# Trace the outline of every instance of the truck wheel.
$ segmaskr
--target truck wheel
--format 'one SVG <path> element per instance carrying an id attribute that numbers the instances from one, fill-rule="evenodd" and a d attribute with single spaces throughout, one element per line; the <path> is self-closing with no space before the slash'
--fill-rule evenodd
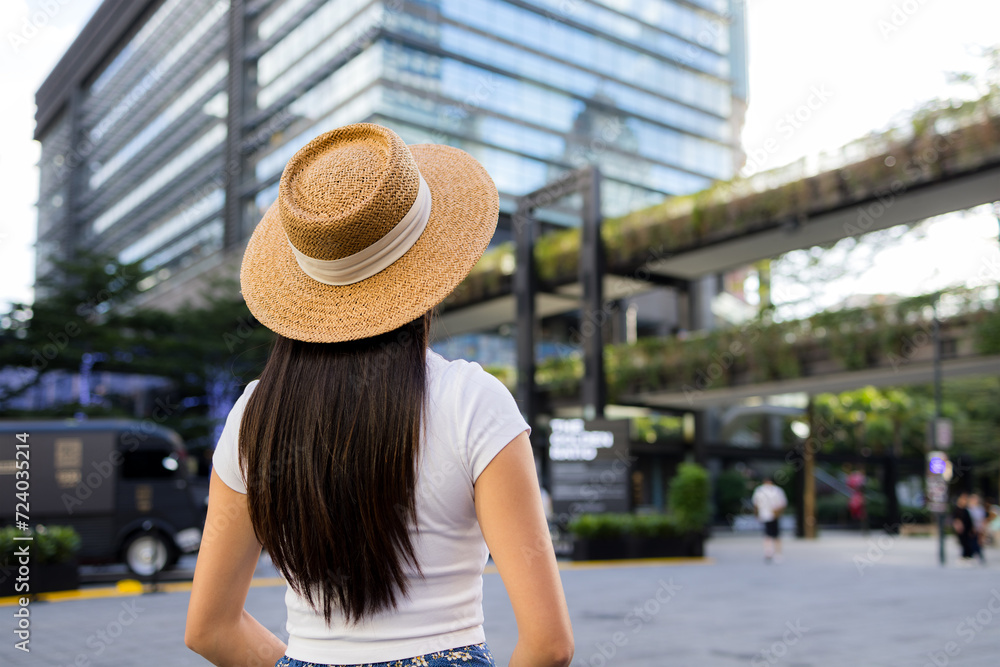
<path id="1" fill-rule="evenodd" d="M 162 571 L 169 563 L 171 549 L 164 537 L 155 531 L 134 533 L 124 544 L 125 563 L 134 574 L 141 576 L 152 576 Z"/>

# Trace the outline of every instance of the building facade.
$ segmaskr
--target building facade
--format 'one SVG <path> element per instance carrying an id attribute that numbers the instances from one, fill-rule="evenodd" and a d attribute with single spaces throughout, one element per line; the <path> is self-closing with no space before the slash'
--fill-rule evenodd
<path id="1" fill-rule="evenodd" d="M 602 171 L 602 206 L 606 215 L 617 215 L 731 178 L 744 162 L 738 143 L 747 98 L 743 0 L 105 0 L 38 92 L 36 139 L 41 142 L 37 277 L 52 271 L 52 259 L 88 249 L 143 263 L 153 273 L 142 286 L 149 301 L 166 307 L 188 300 L 203 276 L 232 271 L 252 230 L 276 195 L 282 167 L 297 149 L 319 133 L 351 122 L 372 121 L 392 127 L 408 143 L 448 143 L 468 151 L 484 164 L 501 191 L 500 241 L 510 236 L 504 224 L 518 197 L 586 163 L 597 163 Z"/>

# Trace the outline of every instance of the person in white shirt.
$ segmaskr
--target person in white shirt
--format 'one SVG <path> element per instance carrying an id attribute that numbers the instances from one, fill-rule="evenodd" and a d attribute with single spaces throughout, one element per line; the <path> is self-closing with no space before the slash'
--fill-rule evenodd
<path id="1" fill-rule="evenodd" d="M 767 477 L 762 484 L 755 489 L 752 498 L 756 516 L 764 525 L 764 555 L 767 562 L 781 559 L 781 545 L 778 521 L 787 504 L 787 498 L 783 490 L 774 484 L 772 478 Z"/>
<path id="2" fill-rule="evenodd" d="M 469 273 L 494 235 L 499 207 L 497 188 L 484 168 L 465 151 L 433 143 L 408 146 L 389 128 L 363 122 L 324 133 L 295 154 L 281 175 L 278 196 L 249 239 L 241 269 L 241 292 L 253 316 L 276 335 L 265 369 L 234 405 L 214 453 L 207 518 L 192 586 L 184 643 L 216 665 L 311 667 L 354 665 L 494 666 L 483 626 L 483 572 L 490 555 L 503 581 L 518 625 L 511 667 L 568 667 L 574 652 L 572 628 L 541 499 L 527 424 L 506 386 L 475 363 L 447 360 L 427 348 L 433 311 Z M 287 644 L 243 608 L 262 546 L 286 581 Z"/>

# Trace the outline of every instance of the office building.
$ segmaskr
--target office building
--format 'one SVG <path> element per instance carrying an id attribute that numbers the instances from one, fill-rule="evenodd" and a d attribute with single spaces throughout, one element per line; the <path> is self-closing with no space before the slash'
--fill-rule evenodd
<path id="1" fill-rule="evenodd" d="M 36 137 L 41 143 L 37 276 L 51 272 L 53 259 L 85 248 L 144 263 L 153 273 L 142 286 L 148 302 L 167 307 L 188 301 L 206 277 L 233 272 L 249 233 L 275 197 L 282 167 L 295 151 L 318 133 L 352 122 L 371 121 L 393 127 L 408 143 L 447 142 L 471 153 L 485 165 L 501 190 L 502 219 L 497 239 L 509 238 L 509 215 L 518 197 L 585 163 L 596 162 L 603 172 L 602 203 L 605 215 L 616 215 L 732 177 L 743 162 L 738 139 L 747 100 L 743 0 L 105 0 L 39 90 Z"/>

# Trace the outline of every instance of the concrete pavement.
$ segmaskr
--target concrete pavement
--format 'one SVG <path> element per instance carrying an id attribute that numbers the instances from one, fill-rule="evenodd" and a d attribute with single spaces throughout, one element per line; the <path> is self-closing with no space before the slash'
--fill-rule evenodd
<path id="1" fill-rule="evenodd" d="M 993 561 L 987 567 L 958 565 L 956 545 L 949 543 L 949 566 L 937 566 L 936 542 L 931 539 L 830 533 L 813 542 L 785 540 L 786 559 L 780 564 L 765 565 L 756 536 L 717 536 L 708 543 L 709 564 L 650 563 L 588 567 L 569 565 L 562 572 L 576 637 L 575 666 L 595 666 L 832 666 L 997 667 L 1000 656 L 1000 550 L 987 550 Z M 31 654 L 14 650 L 14 606 L 0 608 L 0 664 L 81 667 L 154 665 L 165 667 L 208 664 L 184 647 L 182 638 L 188 595 L 184 590 L 131 596 L 31 603 Z M 514 618 L 498 574 L 486 574 L 483 588 L 487 639 L 500 665 L 507 663 L 516 638 Z M 264 585 L 250 589 L 246 608 L 277 635 L 284 636 L 285 613 L 282 586 Z M 266 561 L 259 569 L 261 577 L 274 576 Z"/>

